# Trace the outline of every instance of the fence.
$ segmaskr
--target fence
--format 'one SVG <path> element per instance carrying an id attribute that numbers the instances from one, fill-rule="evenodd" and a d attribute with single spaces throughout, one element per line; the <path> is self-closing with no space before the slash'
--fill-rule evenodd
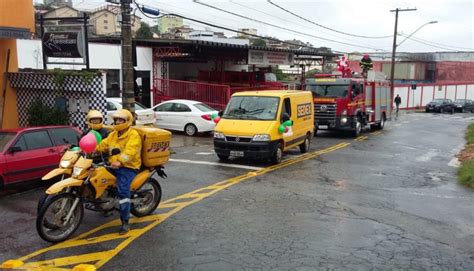
<path id="1" fill-rule="evenodd" d="M 441 98 L 454 100 L 459 99 L 469 99 L 474 100 L 474 82 L 464 82 L 460 83 L 427 84 L 418 84 L 415 90 L 411 89 L 411 85 L 395 85 L 394 98 L 397 94 L 403 99 L 399 109 L 412 109 L 424 107 L 428 103 L 434 99 Z"/>

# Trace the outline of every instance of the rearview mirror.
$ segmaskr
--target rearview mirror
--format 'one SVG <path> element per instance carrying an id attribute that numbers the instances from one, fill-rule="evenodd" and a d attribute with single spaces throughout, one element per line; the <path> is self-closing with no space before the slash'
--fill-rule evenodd
<path id="1" fill-rule="evenodd" d="M 13 154 L 13 153 L 22 151 L 22 148 L 19 146 L 13 146 L 15 147 L 10 147 L 8 150 L 8 152 Z"/>
<path id="2" fill-rule="evenodd" d="M 121 150 L 117 148 L 113 148 L 115 149 L 112 149 L 111 154 L 112 156 L 117 155 L 121 153 Z"/>

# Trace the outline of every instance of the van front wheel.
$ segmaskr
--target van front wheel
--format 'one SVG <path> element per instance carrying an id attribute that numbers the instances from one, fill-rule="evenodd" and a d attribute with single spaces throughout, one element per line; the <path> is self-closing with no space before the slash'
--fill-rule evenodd
<path id="1" fill-rule="evenodd" d="M 307 136 L 302 144 L 299 145 L 301 153 L 305 153 L 309 151 L 310 143 L 310 141 L 309 136 Z"/>
<path id="2" fill-rule="evenodd" d="M 271 158 L 271 162 L 274 164 L 278 164 L 282 161 L 283 151 L 281 143 L 278 143 L 276 148 Z"/>

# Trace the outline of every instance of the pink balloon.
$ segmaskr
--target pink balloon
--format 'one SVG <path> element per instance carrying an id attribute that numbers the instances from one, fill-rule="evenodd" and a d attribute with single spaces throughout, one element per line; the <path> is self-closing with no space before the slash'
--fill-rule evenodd
<path id="1" fill-rule="evenodd" d="M 287 126 L 285 126 L 285 132 L 286 134 L 289 130 L 289 127 Z"/>
<path id="2" fill-rule="evenodd" d="M 89 133 L 80 140 L 79 145 L 81 149 L 82 150 L 86 153 L 90 153 L 94 152 L 97 146 L 97 140 L 93 133 Z"/>
<path id="3" fill-rule="evenodd" d="M 214 118 L 214 122 L 217 124 L 220 120 L 220 117 L 219 116 Z"/>

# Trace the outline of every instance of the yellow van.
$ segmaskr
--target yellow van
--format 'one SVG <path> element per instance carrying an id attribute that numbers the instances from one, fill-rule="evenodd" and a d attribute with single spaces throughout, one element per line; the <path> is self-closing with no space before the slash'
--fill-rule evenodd
<path id="1" fill-rule="evenodd" d="M 314 129 L 314 111 L 312 102 L 313 98 L 311 92 L 307 91 L 265 90 L 267 91 L 256 91 L 240 92 L 233 94 L 224 112 L 220 112 L 221 118 L 215 128 L 214 135 L 214 149 L 220 160 L 226 160 L 230 157 L 245 157 L 261 159 L 270 158 L 273 163 L 279 163 L 282 158 L 283 152 L 299 146 L 301 153 L 307 152 L 309 148 Z"/>

